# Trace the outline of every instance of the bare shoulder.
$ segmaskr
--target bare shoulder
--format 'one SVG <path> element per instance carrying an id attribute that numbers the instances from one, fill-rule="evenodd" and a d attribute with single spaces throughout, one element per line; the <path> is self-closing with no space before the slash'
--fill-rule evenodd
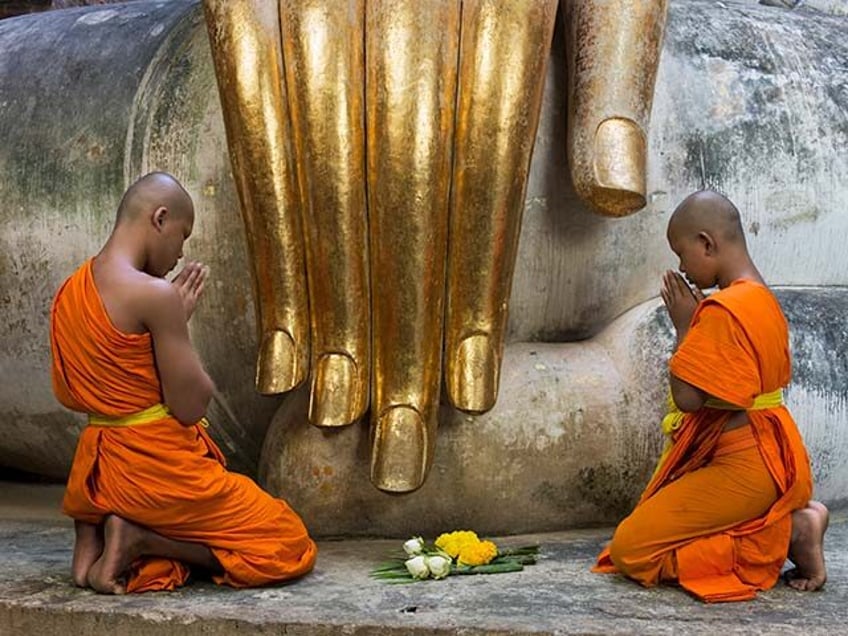
<path id="1" fill-rule="evenodd" d="M 172 315 L 175 319 L 180 315 L 181 305 L 179 293 L 171 283 L 163 279 L 154 277 L 133 268 L 106 261 L 95 261 L 93 269 L 95 282 L 107 313 L 116 328 L 126 333 L 142 334 L 151 330 L 151 322 L 156 323 L 158 319 L 170 320 Z"/>
<path id="2" fill-rule="evenodd" d="M 155 331 L 157 327 L 173 322 L 185 323 L 182 301 L 178 291 L 174 285 L 165 279 L 153 277 L 143 273 L 138 273 L 147 279 L 139 282 L 137 299 L 138 303 L 138 316 L 149 331 Z"/>

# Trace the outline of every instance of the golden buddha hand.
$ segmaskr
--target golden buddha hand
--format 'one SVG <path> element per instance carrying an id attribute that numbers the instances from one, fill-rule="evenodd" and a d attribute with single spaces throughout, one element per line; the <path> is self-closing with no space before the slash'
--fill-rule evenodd
<path id="1" fill-rule="evenodd" d="M 338 3 L 327 0 L 204 0 L 231 156 L 254 265 L 261 345 L 257 366 L 257 388 L 264 393 L 288 391 L 312 373 L 309 421 L 323 427 L 356 422 L 370 406 L 372 425 L 371 480 L 382 490 L 405 493 L 422 485 L 433 456 L 443 364 L 448 398 L 455 407 L 474 413 L 489 410 L 496 401 L 508 304 L 528 174 L 558 0 L 346 0 Z M 576 189 L 603 213 L 621 215 L 639 208 L 645 201 L 645 135 L 665 11 L 665 1 L 609 2 L 594 0 L 570 5 L 572 81 L 569 150 Z"/>

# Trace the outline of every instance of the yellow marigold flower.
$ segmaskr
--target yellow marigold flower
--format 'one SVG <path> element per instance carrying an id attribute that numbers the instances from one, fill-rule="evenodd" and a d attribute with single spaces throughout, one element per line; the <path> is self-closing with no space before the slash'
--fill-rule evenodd
<path id="1" fill-rule="evenodd" d="M 448 533 L 443 533 L 435 540 L 435 545 L 453 558 L 456 558 L 465 546 L 479 543 L 479 539 L 475 532 L 471 531 L 455 531 Z"/>
<path id="2" fill-rule="evenodd" d="M 458 561 L 462 564 L 472 566 L 488 564 L 497 556 L 498 552 L 496 544 L 490 541 L 479 541 L 474 544 L 469 544 L 463 547 L 458 556 Z"/>

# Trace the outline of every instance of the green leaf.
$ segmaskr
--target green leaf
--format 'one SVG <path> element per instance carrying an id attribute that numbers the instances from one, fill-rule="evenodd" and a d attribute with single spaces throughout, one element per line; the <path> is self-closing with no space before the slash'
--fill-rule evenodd
<path id="1" fill-rule="evenodd" d="M 452 567 L 451 574 L 493 574 L 514 572 L 523 570 L 523 564 L 513 561 L 506 561 L 499 563 L 491 563 L 486 565 L 470 566 L 459 565 Z"/>
<path id="2" fill-rule="evenodd" d="M 507 563 L 519 563 L 523 565 L 531 565 L 536 564 L 538 558 L 534 555 L 528 554 L 526 555 L 500 555 L 491 561 L 490 564 Z"/>
<path id="3" fill-rule="evenodd" d="M 384 573 L 377 575 L 372 575 L 372 579 L 373 578 L 381 580 L 406 579 L 413 579 L 408 573 Z"/>
<path id="4" fill-rule="evenodd" d="M 404 562 L 384 562 L 375 567 L 371 572 L 377 572 L 397 570 L 407 571 Z"/>

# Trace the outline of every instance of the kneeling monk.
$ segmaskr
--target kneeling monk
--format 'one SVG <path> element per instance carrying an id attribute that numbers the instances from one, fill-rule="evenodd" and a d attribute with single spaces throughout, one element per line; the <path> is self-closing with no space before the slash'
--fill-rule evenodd
<path id="1" fill-rule="evenodd" d="M 600 556 L 595 571 L 620 572 L 646 586 L 673 580 L 704 601 L 741 601 L 775 585 L 787 555 L 797 567 L 788 574 L 788 584 L 799 590 L 814 590 L 824 586 L 826 575 L 822 546 L 828 519 L 827 508 L 812 500 L 812 478 L 807 452 L 789 411 L 783 406 L 781 390 L 790 380 L 788 328 L 783 312 L 749 256 L 739 214 L 731 202 L 715 192 L 705 191 L 689 196 L 671 215 L 667 235 L 671 248 L 680 258 L 680 273 L 666 272 L 661 293 L 677 333 L 677 348 L 670 362 L 671 408 L 662 425 L 672 441 L 634 511 L 618 527 L 611 542 Z M 720 290 L 705 298 L 700 290 L 718 285 Z"/>
<path id="2" fill-rule="evenodd" d="M 182 256 L 183 245 L 193 229 L 194 213 L 191 197 L 172 176 L 154 172 L 133 183 L 121 200 L 113 233 L 99 254 L 84 264 L 63 284 L 53 303 L 51 323 L 54 392 L 62 405 L 90 416 L 78 443 L 63 502 L 63 511 L 75 520 L 76 537 L 72 568 L 74 582 L 106 594 L 172 589 L 186 582 L 190 565 L 210 574 L 215 582 L 237 587 L 258 586 L 294 578 L 312 570 L 317 550 L 299 516 L 286 503 L 265 493 L 250 478 L 226 471 L 223 455 L 206 431 L 204 416 L 214 388 L 190 342 L 187 323 L 203 290 L 208 270 L 196 263 L 189 264 L 170 282 L 164 278 Z"/>

